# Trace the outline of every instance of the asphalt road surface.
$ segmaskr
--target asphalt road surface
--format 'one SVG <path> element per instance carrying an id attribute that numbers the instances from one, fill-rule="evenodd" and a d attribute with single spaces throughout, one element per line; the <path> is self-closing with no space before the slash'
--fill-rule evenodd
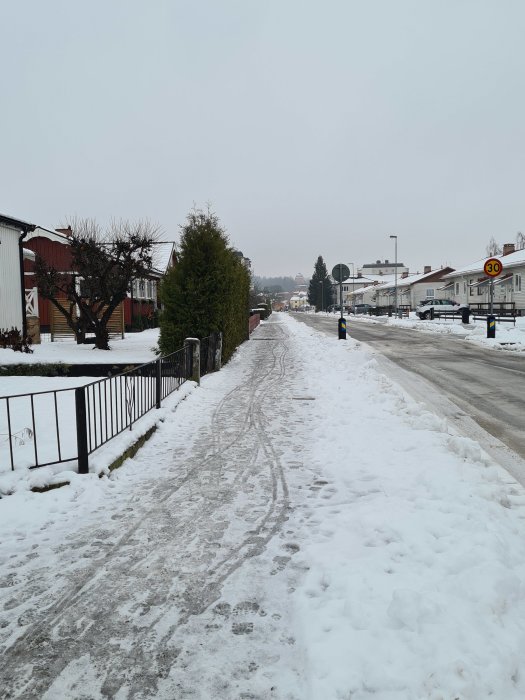
<path id="1" fill-rule="evenodd" d="M 478 426 L 516 453 L 521 459 L 525 460 L 525 356 L 481 348 L 455 336 L 424 333 L 420 331 L 389 326 L 381 323 L 373 324 L 353 320 L 350 316 L 347 320 L 347 335 L 368 345 L 403 370 L 396 378 L 404 384 L 403 378 L 414 387 L 414 377 L 423 377 L 426 383 L 419 382 L 421 399 L 430 388 L 429 384 L 437 391 L 432 398 L 443 397 L 459 409 L 452 417 L 457 421 L 465 417 L 471 417 Z M 296 314 L 296 318 L 319 330 L 337 335 L 337 316 L 329 317 L 310 314 Z M 517 479 L 525 484 L 525 473 L 522 466 L 510 470 Z M 463 431 L 472 434 L 475 430 L 471 422 L 465 420 Z M 479 434 L 471 436 L 479 440 Z"/>

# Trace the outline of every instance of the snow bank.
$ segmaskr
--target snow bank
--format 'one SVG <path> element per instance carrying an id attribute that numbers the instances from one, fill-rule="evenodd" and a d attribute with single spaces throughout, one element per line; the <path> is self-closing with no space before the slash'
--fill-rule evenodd
<path id="1" fill-rule="evenodd" d="M 525 317 L 516 319 L 516 325 L 509 322 L 496 322 L 496 338 L 490 340 L 486 336 L 486 320 L 473 320 L 468 324 L 462 324 L 460 320 L 447 319 L 421 320 L 412 312 L 408 318 L 398 319 L 386 316 L 372 317 L 361 315 L 352 316 L 352 323 L 358 322 L 365 323 L 379 323 L 411 329 L 426 333 L 448 334 L 462 337 L 469 342 L 482 346 L 504 351 L 525 352 Z"/>
<path id="2" fill-rule="evenodd" d="M 483 453 L 477 444 L 458 435 L 438 417 L 425 411 L 378 370 L 375 363 L 351 339 L 344 342 L 324 337 L 290 318 L 294 335 L 304 348 L 303 361 L 308 370 L 307 393 L 317 398 L 307 406 L 312 448 L 305 460 L 317 489 L 315 498 L 300 505 L 298 515 L 305 529 L 301 560 L 308 572 L 294 599 L 297 637 L 302 639 L 307 651 L 306 669 L 311 698 L 379 698 L 384 700 L 518 698 L 525 697 L 525 664 L 520 650 L 525 642 L 525 490 Z"/>

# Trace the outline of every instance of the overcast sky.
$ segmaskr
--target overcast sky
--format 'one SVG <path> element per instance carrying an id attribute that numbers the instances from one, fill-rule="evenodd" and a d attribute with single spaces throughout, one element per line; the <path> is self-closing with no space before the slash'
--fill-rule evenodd
<path id="1" fill-rule="evenodd" d="M 483 256 L 488 240 L 514 241 L 517 230 L 525 230 L 524 144 L 525 128 L 525 2 L 521 0 L 281 0 L 0 0 L 1 42 L 1 140 L 0 211 L 53 229 L 73 215 L 100 219 L 148 217 L 162 227 L 166 239 L 176 239 L 190 207 L 210 203 L 227 230 L 233 245 L 250 257 L 257 275 L 310 275 L 318 255 L 323 255 L 329 269 L 337 262 L 361 264 L 395 256 L 391 234 L 398 234 L 398 258 L 414 272 L 426 265 L 458 267 Z"/>

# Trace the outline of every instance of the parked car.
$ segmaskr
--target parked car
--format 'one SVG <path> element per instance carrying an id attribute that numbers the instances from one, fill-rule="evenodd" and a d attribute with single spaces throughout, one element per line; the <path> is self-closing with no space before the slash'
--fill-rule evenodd
<path id="1" fill-rule="evenodd" d="M 356 314 L 367 314 L 371 311 L 376 309 L 376 307 L 370 304 L 366 303 L 359 303 L 361 304 L 356 304 L 353 308 L 353 312 Z"/>
<path id="2" fill-rule="evenodd" d="M 458 303 L 452 300 L 444 299 L 427 299 L 416 307 L 416 312 L 421 320 L 427 319 L 430 317 L 431 309 L 433 309 L 435 314 L 437 315 L 441 313 L 459 313 L 464 308 L 468 308 L 468 305 Z"/>

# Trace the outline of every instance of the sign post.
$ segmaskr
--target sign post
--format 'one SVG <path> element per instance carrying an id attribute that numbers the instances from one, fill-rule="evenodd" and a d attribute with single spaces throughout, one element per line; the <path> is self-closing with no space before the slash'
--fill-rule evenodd
<path id="1" fill-rule="evenodd" d="M 496 320 L 493 311 L 494 289 L 494 278 L 500 275 L 503 270 L 503 266 L 500 260 L 496 258 L 488 258 L 484 265 L 484 272 L 490 279 L 490 297 L 489 314 L 487 317 L 487 338 L 495 338 L 496 324 Z"/>
<path id="2" fill-rule="evenodd" d="M 343 307 L 342 284 L 343 280 L 348 278 L 350 275 L 350 271 L 347 265 L 341 263 L 334 266 L 332 270 L 332 277 L 339 282 L 340 317 L 338 323 L 338 339 L 346 339 L 346 320 L 343 316 Z"/>

